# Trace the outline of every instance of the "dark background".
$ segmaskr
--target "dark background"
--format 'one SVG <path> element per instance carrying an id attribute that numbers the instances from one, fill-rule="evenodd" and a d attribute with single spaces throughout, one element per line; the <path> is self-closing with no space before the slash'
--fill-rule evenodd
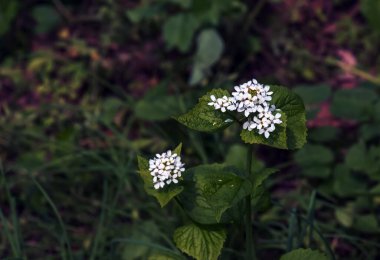
<path id="1" fill-rule="evenodd" d="M 294 239 L 293 248 L 300 244 L 325 251 L 324 242 L 334 251 L 338 259 L 380 259 L 380 231 L 380 109 L 379 86 L 380 0 L 258 0 L 163 0 L 159 1 L 105 0 L 54 0 L 50 1 L 16 0 L 0 0 L 0 153 L 2 169 L 0 179 L 0 259 L 144 259 L 166 251 L 178 253 L 171 239 L 174 229 L 181 224 L 181 214 L 174 205 L 161 209 L 154 199 L 146 194 L 136 171 L 136 154 L 143 154 L 149 157 L 183 143 L 183 160 L 188 167 L 208 162 L 222 162 L 229 158 L 243 156 L 245 148 L 240 141 L 237 128 L 230 128 L 222 133 L 204 134 L 186 129 L 171 118 L 186 111 L 205 93 L 212 88 L 229 88 L 255 78 L 266 84 L 277 84 L 291 88 L 303 97 L 307 108 L 308 144 L 299 151 L 283 151 L 259 146 L 255 148 L 256 161 L 280 169 L 267 183 L 270 194 L 262 207 L 256 210 L 255 226 L 260 259 L 278 259 L 289 247 L 289 240 Z M 295 229 L 288 223 L 310 215 L 310 200 L 314 190 L 316 197 L 312 219 L 322 235 L 303 237 L 292 233 Z M 238 259 L 242 257 L 244 236 L 240 228 L 232 225 L 221 259 Z"/>

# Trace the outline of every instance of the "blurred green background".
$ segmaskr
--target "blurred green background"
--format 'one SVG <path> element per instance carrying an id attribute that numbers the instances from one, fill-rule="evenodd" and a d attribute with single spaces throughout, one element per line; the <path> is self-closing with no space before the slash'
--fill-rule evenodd
<path id="1" fill-rule="evenodd" d="M 136 174 L 136 154 L 150 155 L 170 149 L 183 142 L 183 159 L 188 167 L 201 163 L 239 160 L 247 148 L 240 143 L 237 127 L 213 135 L 197 133 L 181 126 L 170 118 L 184 112 L 197 102 L 197 98 L 214 87 L 230 89 L 255 77 L 261 83 L 286 85 L 302 96 L 306 104 L 309 130 L 308 143 L 303 149 L 293 152 L 256 147 L 256 163 L 281 169 L 266 184 L 270 191 L 256 211 L 255 229 L 257 233 L 260 259 L 278 259 L 293 241 L 293 249 L 302 244 L 323 250 L 326 241 L 339 259 L 380 259 L 380 54 L 380 1 L 376 0 L 156 0 L 0 0 L 0 259 L 166 259 L 179 253 L 171 239 L 174 230 L 181 222 L 181 213 L 174 205 L 161 210 L 156 201 L 144 192 L 142 182 Z M 304 241 L 297 240 L 300 236 L 289 232 L 291 226 L 310 211 L 310 200 L 314 201 L 312 219 L 323 235 L 314 234 Z M 221 259 L 242 259 L 244 237 L 239 228 L 232 225 Z"/>

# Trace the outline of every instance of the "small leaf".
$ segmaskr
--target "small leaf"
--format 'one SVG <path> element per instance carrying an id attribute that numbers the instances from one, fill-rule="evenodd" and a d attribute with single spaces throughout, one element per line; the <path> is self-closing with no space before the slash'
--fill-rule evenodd
<path id="1" fill-rule="evenodd" d="M 144 182 L 144 188 L 146 192 L 150 195 L 155 197 L 158 201 L 160 204 L 162 208 L 176 196 L 182 192 L 184 188 L 181 186 L 177 184 L 168 185 L 163 188 L 158 190 L 154 189 L 153 183 L 153 179 L 149 171 L 149 164 L 148 160 L 142 157 L 138 156 L 138 161 L 139 173 Z M 177 151 L 180 151 L 181 143 L 175 150 L 178 155 Z"/>
<path id="2" fill-rule="evenodd" d="M 351 206 L 352 207 L 340 208 L 335 209 L 335 216 L 338 221 L 342 226 L 347 227 L 351 227 L 353 223 L 354 219 L 354 216 L 353 207 Z"/>
<path id="3" fill-rule="evenodd" d="M 213 106 L 209 106 L 208 104 L 211 100 L 210 96 L 213 95 L 217 98 L 220 98 L 224 96 L 229 96 L 228 91 L 220 89 L 214 89 L 199 99 L 199 101 L 197 105 L 185 114 L 175 117 L 177 121 L 192 129 L 199 131 L 206 132 L 212 132 L 216 131 L 221 130 L 229 126 L 232 122 L 231 118 L 228 114 L 215 109 Z"/>
<path id="4" fill-rule="evenodd" d="M 53 29 L 61 22 L 61 18 L 59 14 L 53 6 L 47 4 L 45 5 L 39 5 L 32 10 L 32 14 L 37 23 L 35 29 L 36 33 L 41 34 L 47 33 L 51 31 Z"/>
<path id="5" fill-rule="evenodd" d="M 193 66 L 193 70 L 192 75 L 190 80 L 190 84 L 193 85 L 198 83 L 204 78 L 205 72 L 219 60 L 222 54 L 224 46 L 223 41 L 219 35 L 215 30 L 211 29 L 206 29 L 201 32 L 198 37 L 197 44 L 197 51 L 195 55 L 195 62 Z"/>
<path id="6" fill-rule="evenodd" d="M 380 233 L 380 229 L 376 216 L 373 214 L 365 214 L 367 215 L 357 216 L 355 219 L 353 227 L 356 230 L 367 233 L 372 234 L 376 234 Z"/>
<path id="7" fill-rule="evenodd" d="M 200 226 L 193 224 L 189 224 L 176 229 L 174 235 L 174 241 L 177 247 L 182 251 L 198 260 L 217 260 L 217 259 L 221 252 L 224 242 L 226 238 L 226 234 L 225 230 L 219 227 L 210 227 Z"/>
<path id="8" fill-rule="evenodd" d="M 236 204 L 251 192 L 252 187 L 251 183 L 235 174 L 233 168 L 218 164 L 212 164 L 210 165 L 203 165 L 187 170 L 185 178 L 185 189 L 178 198 L 183 208 L 194 221 L 203 224 L 216 224 L 221 222 L 225 223 L 230 221 L 230 219 L 222 218 L 224 212 Z"/>
<path id="9" fill-rule="evenodd" d="M 163 36 L 165 41 L 170 49 L 175 47 L 179 49 L 181 52 L 185 52 L 189 50 L 195 32 L 200 25 L 196 18 L 191 14 L 186 13 L 182 13 L 171 17 L 165 22 L 163 29 Z"/>
<path id="10" fill-rule="evenodd" d="M 315 250 L 307 249 L 300 248 L 292 251 L 281 256 L 280 260 L 328 260 L 328 257 L 324 254 L 319 251 Z"/>

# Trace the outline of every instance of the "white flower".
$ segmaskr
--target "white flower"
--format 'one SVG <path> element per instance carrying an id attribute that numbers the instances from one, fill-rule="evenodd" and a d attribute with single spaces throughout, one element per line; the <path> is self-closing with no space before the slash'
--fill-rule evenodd
<path id="1" fill-rule="evenodd" d="M 178 178 L 180 178 L 183 171 L 185 171 L 184 165 L 181 161 L 181 157 L 169 150 L 167 152 L 160 154 L 156 154 L 155 158 L 149 160 L 149 169 L 151 176 L 152 174 L 154 188 L 159 189 L 171 183 L 178 183 Z"/>
<path id="2" fill-rule="evenodd" d="M 210 96 L 211 102 L 208 103 L 209 106 L 215 106 L 213 107 L 217 110 L 221 110 L 222 112 L 226 112 L 227 110 L 232 111 L 236 110 L 236 103 L 235 98 L 231 97 L 224 96 L 221 98 L 217 98 L 213 95 Z"/>
<path id="3" fill-rule="evenodd" d="M 258 116 L 254 116 L 253 120 L 249 120 L 244 123 L 243 125 L 243 129 L 247 129 L 248 131 L 252 131 L 253 129 L 257 129 L 259 134 L 264 134 L 265 138 L 269 138 L 271 131 L 272 133 L 275 129 L 275 125 L 277 124 L 281 124 L 282 122 L 280 118 L 281 118 L 281 113 L 279 113 L 273 114 L 273 112 L 277 110 L 273 104 L 271 107 L 268 107 L 260 108 L 258 112 L 259 112 Z"/>
<path id="4" fill-rule="evenodd" d="M 232 94 L 236 101 L 237 112 L 244 112 L 244 114 L 247 118 L 251 114 L 256 112 L 260 107 L 264 107 L 269 106 L 268 101 L 271 101 L 273 92 L 270 91 L 270 87 L 258 83 L 255 79 L 252 80 L 239 86 L 234 87 L 235 90 Z"/>

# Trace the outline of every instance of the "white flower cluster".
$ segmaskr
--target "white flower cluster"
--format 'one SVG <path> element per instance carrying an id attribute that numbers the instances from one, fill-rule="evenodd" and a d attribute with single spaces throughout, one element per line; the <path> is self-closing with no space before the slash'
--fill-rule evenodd
<path id="1" fill-rule="evenodd" d="M 243 128 L 251 131 L 257 129 L 259 134 L 263 134 L 267 138 L 269 137 L 271 132 L 275 131 L 275 125 L 282 123 L 280 113 L 275 113 L 277 110 L 275 106 L 269 103 L 272 99 L 271 95 L 273 94 L 269 86 L 258 83 L 257 80 L 254 79 L 234 88 L 235 92 L 232 92 L 232 97 L 223 96 L 222 98 L 217 98 L 213 95 L 210 96 L 211 101 L 208 105 L 212 106 L 217 110 L 221 110 L 222 112 L 231 111 L 236 111 L 245 115 L 249 119 L 243 124 Z"/>
<path id="2" fill-rule="evenodd" d="M 174 183 L 178 183 L 178 178 L 180 178 L 183 171 L 185 171 L 184 165 L 181 161 L 181 157 L 169 150 L 170 151 L 160 154 L 156 154 L 155 158 L 149 160 L 149 169 L 150 173 L 153 177 L 153 184 L 155 189 L 159 189 L 164 187 L 172 182 Z"/>

